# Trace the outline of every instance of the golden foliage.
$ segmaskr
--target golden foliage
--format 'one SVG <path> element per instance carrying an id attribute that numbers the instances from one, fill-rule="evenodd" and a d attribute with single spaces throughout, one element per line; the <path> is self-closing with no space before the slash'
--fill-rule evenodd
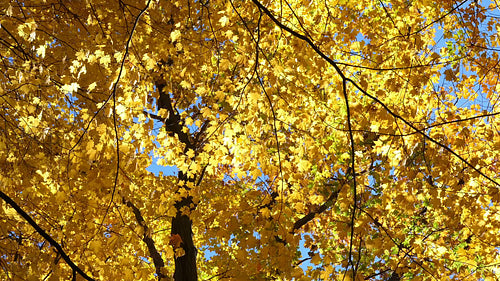
<path id="1" fill-rule="evenodd" d="M 456 279 L 489 280 L 500 278 L 500 209 L 498 88 L 499 7 L 479 1 L 257 1 L 187 1 L 79 1 L 34 0 L 0 2 L 0 196 L 0 280 L 68 280 L 75 274 L 89 280 L 165 280 L 174 275 L 175 264 L 187 261 L 197 253 L 199 279 L 250 280 L 382 280 L 397 278 L 416 280 Z M 166 174 L 147 170 L 152 166 Z M 174 167 L 179 173 L 167 175 Z"/>

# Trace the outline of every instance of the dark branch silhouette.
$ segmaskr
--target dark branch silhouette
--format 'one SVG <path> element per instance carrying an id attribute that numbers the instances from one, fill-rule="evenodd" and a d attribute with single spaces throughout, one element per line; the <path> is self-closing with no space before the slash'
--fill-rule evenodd
<path id="1" fill-rule="evenodd" d="M 159 281 L 164 278 L 168 278 L 162 272 L 162 268 L 164 268 L 165 264 L 160 254 L 156 248 L 155 243 L 151 236 L 149 227 L 147 225 L 142 215 L 140 210 L 130 201 L 124 199 L 123 201 L 125 205 L 131 208 L 135 216 L 137 222 L 142 228 L 144 233 L 142 239 L 147 246 L 150 256 L 153 260 L 153 261 Z"/>
<path id="2" fill-rule="evenodd" d="M 294 232 L 312 220 L 317 215 L 322 213 L 328 209 L 332 202 L 336 200 L 343 186 L 339 186 L 338 188 L 333 191 L 327 199 L 320 207 L 315 210 L 314 210 L 295 222 L 294 225 L 292 232 Z"/>
<path id="3" fill-rule="evenodd" d="M 0 197 L 9 205 L 27 222 L 47 241 L 55 248 L 57 252 L 62 258 L 71 268 L 75 272 L 82 276 L 86 280 L 92 281 L 96 280 L 86 274 L 83 270 L 76 265 L 66 253 L 63 249 L 61 245 L 57 242 L 44 230 L 32 219 L 30 215 L 23 210 L 18 204 L 7 195 L 0 190 Z"/>

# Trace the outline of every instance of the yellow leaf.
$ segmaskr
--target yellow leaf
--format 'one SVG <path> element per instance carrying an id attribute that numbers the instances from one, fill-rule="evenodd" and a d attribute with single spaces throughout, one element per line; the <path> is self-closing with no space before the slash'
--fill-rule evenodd
<path id="1" fill-rule="evenodd" d="M 87 88 L 87 91 L 90 92 L 96 88 L 97 84 L 96 82 L 92 82 Z"/>
<path id="2" fill-rule="evenodd" d="M 180 82 L 180 86 L 184 88 L 185 89 L 189 89 L 191 86 L 191 84 L 187 81 L 184 80 Z"/>
<path id="3" fill-rule="evenodd" d="M 314 254 L 314 255 L 311 260 L 311 263 L 317 265 L 319 265 L 320 264 L 322 260 L 320 255 L 318 254 Z"/>
<path id="4" fill-rule="evenodd" d="M 66 93 L 70 93 L 77 92 L 79 87 L 79 84 L 75 82 L 72 82 L 74 83 L 64 85 L 61 87 L 61 91 L 66 94 Z"/>
<path id="5" fill-rule="evenodd" d="M 101 251 L 102 245 L 100 241 L 96 240 L 92 240 L 89 244 L 89 248 L 95 253 L 99 253 Z"/>
<path id="6" fill-rule="evenodd" d="M 223 16 L 219 19 L 219 23 L 220 22 L 222 27 L 224 27 L 228 24 L 229 20 L 229 18 L 225 16 Z"/>
<path id="7" fill-rule="evenodd" d="M 101 57 L 99 62 L 105 67 L 109 67 L 108 66 L 111 61 L 111 57 L 109 55 L 105 55 Z"/>
<path id="8" fill-rule="evenodd" d="M 45 58 L 45 54 L 46 46 L 44 45 L 40 45 L 37 49 L 36 51 L 37 55 L 41 57 L 41 58 Z"/>
<path id="9" fill-rule="evenodd" d="M 195 154 L 194 150 L 190 149 L 188 149 L 187 153 L 186 151 L 186 155 L 188 158 L 192 158 L 196 155 Z"/>
<path id="10" fill-rule="evenodd" d="M 176 30 L 178 29 L 174 30 L 172 33 L 171 31 L 170 38 L 172 42 L 176 42 L 179 37 L 180 39 L 181 34 L 180 30 Z"/>
<path id="11" fill-rule="evenodd" d="M 175 249 L 175 257 L 177 258 L 181 257 L 185 255 L 185 250 L 182 248 L 179 248 Z"/>
<path id="12" fill-rule="evenodd" d="M 310 169 L 312 165 L 309 161 L 305 160 L 300 160 L 298 165 L 299 171 L 306 172 L 308 172 Z"/>

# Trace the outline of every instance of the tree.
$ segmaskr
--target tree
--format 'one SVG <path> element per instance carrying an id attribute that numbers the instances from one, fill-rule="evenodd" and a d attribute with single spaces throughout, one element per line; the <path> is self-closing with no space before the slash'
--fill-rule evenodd
<path id="1" fill-rule="evenodd" d="M 1 27 L 0 126 L 0 263 L 2 280 L 338 280 L 403 280 L 474 279 L 493 280 L 500 275 L 499 151 L 500 143 L 498 109 L 498 5 L 473 1 L 264 1 L 260 0 L 198 1 L 77 1 L 35 0 L 0 2 Z M 179 171 L 174 176 L 147 171 L 153 163 Z"/>

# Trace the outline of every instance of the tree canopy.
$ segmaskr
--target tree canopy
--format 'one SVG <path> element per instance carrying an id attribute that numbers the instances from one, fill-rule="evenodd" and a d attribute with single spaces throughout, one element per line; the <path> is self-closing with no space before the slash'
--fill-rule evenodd
<path id="1" fill-rule="evenodd" d="M 90 0 L 82 1 L 0 1 L 0 280 L 469 280 L 497 280 L 500 276 L 500 190 L 499 48 L 500 13 L 496 1 L 362 0 L 293 1 L 243 0 Z M 158 164 L 159 174 L 147 168 Z"/>

